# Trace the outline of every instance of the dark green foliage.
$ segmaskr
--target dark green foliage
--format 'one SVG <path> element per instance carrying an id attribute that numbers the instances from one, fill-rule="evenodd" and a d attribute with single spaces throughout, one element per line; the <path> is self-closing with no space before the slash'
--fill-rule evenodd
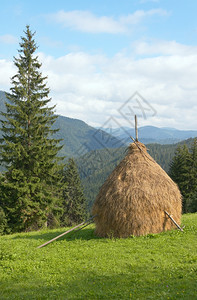
<path id="1" fill-rule="evenodd" d="M 4 234 L 6 230 L 7 226 L 7 221 L 5 213 L 3 209 L 3 208 L 0 207 L 0 235 Z"/>
<path id="2" fill-rule="evenodd" d="M 117 149 L 104 149 L 93 151 L 81 157 L 76 160 L 79 170 L 80 175 L 84 188 L 84 193 L 87 200 L 88 205 L 88 209 L 91 210 L 92 205 L 99 190 L 104 181 L 123 157 L 127 148 L 121 148 Z"/>
<path id="3" fill-rule="evenodd" d="M 183 198 L 183 202 L 182 206 L 183 212 L 184 214 L 186 211 L 186 200 L 190 194 L 190 173 L 189 175 L 191 162 L 190 160 L 191 158 L 188 147 L 185 145 L 181 146 L 183 147 L 179 146 L 176 151 L 175 155 L 170 165 L 169 175 L 178 185 L 182 194 Z"/>
<path id="4" fill-rule="evenodd" d="M 195 138 L 193 143 L 191 147 L 191 173 L 190 186 L 191 192 L 189 198 L 188 196 L 187 205 L 187 211 L 190 212 L 197 212 L 197 138 Z"/>
<path id="5" fill-rule="evenodd" d="M 77 167 L 73 158 L 69 158 L 66 168 L 64 171 L 64 177 L 65 187 L 63 193 L 63 208 L 64 212 L 62 217 L 61 220 L 61 224 L 64 226 L 68 226 L 82 222 L 85 219 L 86 215 L 86 202 L 83 191 L 80 178 Z"/>
<path id="6" fill-rule="evenodd" d="M 195 138 L 192 145 L 191 146 L 191 151 L 190 149 L 191 153 L 191 179 L 190 186 L 192 190 L 196 189 L 197 191 L 197 138 Z"/>
<path id="7" fill-rule="evenodd" d="M 197 212 L 197 190 L 195 190 L 190 196 L 187 200 L 187 204 L 186 208 L 187 212 L 191 212 L 192 213 Z"/>
<path id="8" fill-rule="evenodd" d="M 197 211 L 196 199 L 197 193 L 197 138 L 195 138 L 190 148 L 186 145 L 180 146 L 176 149 L 175 155 L 172 160 L 170 167 L 169 174 L 173 180 L 177 183 L 183 196 L 183 212 L 193 212 Z"/>
<path id="9" fill-rule="evenodd" d="M 162 145 L 158 144 L 148 144 L 147 146 L 149 154 L 153 157 L 162 168 L 167 172 L 168 172 L 169 168 L 170 161 L 171 161 L 174 155 L 177 144 Z"/>
<path id="10" fill-rule="evenodd" d="M 59 194 L 58 187 L 60 180 L 59 176 L 62 165 L 57 163 L 62 159 L 57 157 L 58 151 L 62 148 L 59 145 L 60 140 L 52 139 L 54 132 L 51 128 L 56 119 L 53 111 L 54 107 L 47 106 L 50 101 L 48 97 L 49 91 L 45 84 L 46 77 L 43 77 L 39 69 L 41 66 L 35 54 L 37 47 L 33 37 L 34 35 L 27 25 L 25 35 L 21 40 L 19 54 L 18 58 L 14 58 L 14 63 L 17 69 L 17 74 L 11 78 L 12 85 L 11 92 L 5 96 L 10 100 L 6 104 L 6 112 L 2 113 L 2 128 L 3 136 L 1 140 L 1 159 L 7 169 L 1 180 L 1 204 L 6 214 L 10 228 L 13 232 L 40 228 L 45 225 L 49 215 L 54 214 L 59 211 Z"/>

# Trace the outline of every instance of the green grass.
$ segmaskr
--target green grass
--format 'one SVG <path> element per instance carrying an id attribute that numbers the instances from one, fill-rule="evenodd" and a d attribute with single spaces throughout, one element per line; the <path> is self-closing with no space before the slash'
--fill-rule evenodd
<path id="1" fill-rule="evenodd" d="M 186 226 L 183 233 L 177 230 L 141 237 L 132 237 L 125 239 L 105 239 L 94 237 L 94 226 L 90 225 L 77 233 L 68 235 L 40 249 L 36 247 L 66 230 L 65 229 L 18 234 L 0 237 L 0 299 L 127 299 L 197 299 L 197 214 L 183 215 L 182 224 Z"/>

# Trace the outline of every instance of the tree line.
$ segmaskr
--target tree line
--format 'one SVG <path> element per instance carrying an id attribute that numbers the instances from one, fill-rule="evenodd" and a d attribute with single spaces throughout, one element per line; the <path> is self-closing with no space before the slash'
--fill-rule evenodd
<path id="1" fill-rule="evenodd" d="M 171 162 L 169 172 L 170 177 L 177 183 L 181 192 L 183 199 L 182 203 L 183 213 L 192 212 L 197 212 L 197 138 L 195 138 L 190 148 L 186 144 L 178 146 L 175 152 L 175 154 Z"/>

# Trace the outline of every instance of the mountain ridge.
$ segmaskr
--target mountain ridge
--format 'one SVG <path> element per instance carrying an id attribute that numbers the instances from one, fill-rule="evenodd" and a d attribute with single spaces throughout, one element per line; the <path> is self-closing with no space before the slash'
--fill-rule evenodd
<path id="1" fill-rule="evenodd" d="M 58 128 L 61 130 L 54 134 L 54 138 L 63 139 L 62 143 L 63 147 L 60 153 L 61 155 L 69 157 L 78 157 L 83 155 L 89 152 L 97 149 L 114 148 L 118 148 L 123 147 L 129 144 L 131 140 L 130 136 L 135 136 L 135 129 L 127 127 L 114 128 L 95 128 L 89 125 L 83 121 L 75 118 L 71 118 L 60 115 L 57 115 L 57 119 L 52 128 Z M 149 125 L 147 126 L 139 127 L 138 132 L 139 139 L 142 143 L 147 144 L 153 143 L 162 144 L 174 144 L 182 141 L 189 138 L 193 138 L 197 136 L 197 130 L 180 130 L 173 128 L 161 127 L 161 128 L 154 126 Z M 5 111 L 5 105 L 6 97 L 4 91 L 0 91 L 0 111 Z"/>
<path id="2" fill-rule="evenodd" d="M 105 148 L 112 148 L 121 147 L 125 146 L 124 142 L 113 136 L 112 136 L 101 129 L 97 129 L 85 123 L 84 121 L 59 115 L 58 114 L 55 122 L 52 127 L 54 129 L 59 129 L 59 131 L 54 134 L 52 138 L 60 139 L 64 139 L 61 143 L 63 146 L 59 154 L 68 157 L 77 157 L 83 155 L 88 152 L 93 150 Z M 4 91 L 0 91 L 0 111 L 5 112 L 6 108 L 4 103 L 7 99 Z M 1 131 L 0 134 L 1 137 Z"/>
<path id="3" fill-rule="evenodd" d="M 161 128 L 154 126 L 149 125 L 147 126 L 143 126 L 138 128 L 138 134 L 139 140 L 143 143 L 147 144 L 148 143 L 169 144 L 174 144 L 186 139 L 191 138 L 193 138 L 197 136 L 197 130 L 181 130 L 174 128 L 161 127 Z M 119 128 L 103 128 L 106 132 L 125 142 L 127 145 L 129 142 L 129 137 L 135 135 L 135 129 L 133 128 L 125 127 L 121 127 Z"/>

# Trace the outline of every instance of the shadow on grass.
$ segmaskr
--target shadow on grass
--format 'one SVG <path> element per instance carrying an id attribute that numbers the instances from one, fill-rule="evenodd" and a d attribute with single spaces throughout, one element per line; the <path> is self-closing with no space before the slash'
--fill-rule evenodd
<path id="1" fill-rule="evenodd" d="M 36 276 L 26 279 L 25 283 L 8 281 L 5 286 L 0 292 L 1 299 L 53 299 L 104 299 L 102 300 L 111 299 L 178 299 L 196 299 L 196 294 L 197 290 L 195 278 L 190 274 L 189 278 L 184 277 L 180 278 L 174 271 L 172 276 L 169 280 L 169 274 L 172 273 L 170 269 L 166 269 L 163 275 L 159 269 L 156 274 L 146 277 L 144 274 L 144 267 L 137 266 L 132 272 L 117 274 L 112 273 L 108 275 L 102 275 L 97 272 L 85 271 L 79 271 L 78 274 L 68 281 L 67 275 L 62 274 L 58 279 L 48 275 L 45 281 Z M 177 269 L 178 273 L 183 270 Z M 144 277 L 144 281 L 140 279 Z"/>
<path id="2" fill-rule="evenodd" d="M 82 240 L 86 240 L 99 239 L 94 233 L 94 229 L 92 228 L 86 228 L 79 231 L 80 230 L 75 230 L 57 239 L 58 241 L 62 240 L 71 241 L 78 239 Z M 38 232 L 37 234 L 33 234 L 29 235 L 29 233 L 26 235 L 18 235 L 12 238 L 15 239 L 32 239 L 39 240 L 48 241 L 67 231 L 68 229 L 64 231 L 63 230 L 48 232 L 44 233 Z"/>

